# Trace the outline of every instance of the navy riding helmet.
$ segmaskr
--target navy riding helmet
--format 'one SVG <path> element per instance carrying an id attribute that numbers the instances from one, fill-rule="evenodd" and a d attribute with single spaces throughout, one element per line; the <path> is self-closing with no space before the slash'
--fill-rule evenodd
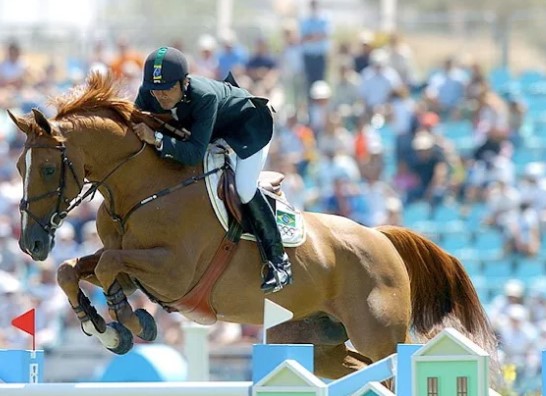
<path id="1" fill-rule="evenodd" d="M 145 62 L 143 76 L 143 81 L 142 85 L 145 90 L 166 90 L 172 88 L 178 81 L 182 81 L 188 73 L 188 61 L 182 52 L 172 47 L 162 47 L 149 54 Z"/>

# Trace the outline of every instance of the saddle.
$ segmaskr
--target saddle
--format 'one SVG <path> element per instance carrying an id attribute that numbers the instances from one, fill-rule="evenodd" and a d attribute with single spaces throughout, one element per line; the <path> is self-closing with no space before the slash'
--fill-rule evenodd
<path id="1" fill-rule="evenodd" d="M 235 179 L 235 173 L 230 165 L 222 174 L 219 181 L 217 193 L 219 198 L 224 202 L 229 214 L 241 227 L 245 228 L 244 219 L 242 211 L 242 204 L 236 190 Z M 259 184 L 260 188 L 273 194 L 279 196 L 282 194 L 281 185 L 285 177 L 283 174 L 271 171 L 262 171 L 259 177 Z"/>

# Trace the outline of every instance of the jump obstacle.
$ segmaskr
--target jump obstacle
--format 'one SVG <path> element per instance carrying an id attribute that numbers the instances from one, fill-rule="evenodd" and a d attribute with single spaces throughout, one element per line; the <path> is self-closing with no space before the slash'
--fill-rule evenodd
<path id="1" fill-rule="evenodd" d="M 482 396 L 499 394 L 489 388 L 489 356 L 485 351 L 455 330 L 448 327 L 426 344 L 399 344 L 396 353 L 361 370 L 338 380 L 327 383 L 313 375 L 313 345 L 298 345 L 266 344 L 254 345 L 252 356 L 252 381 L 230 382 L 223 381 L 211 382 L 128 382 L 106 383 L 43 383 L 43 351 L 22 351 L 0 350 L 0 379 L 7 383 L 0 383 L 0 396 L 87 396 L 99 394 L 103 396 L 143 395 L 166 396 L 174 395 L 267 396 L 287 395 L 300 396 L 388 396 L 428 395 L 432 391 L 439 396 L 462 394 Z M 395 394 L 384 387 L 381 382 L 393 379 L 395 386 Z M 543 373 L 543 395 L 546 382 Z M 546 356 L 543 351 L 543 361 Z"/>

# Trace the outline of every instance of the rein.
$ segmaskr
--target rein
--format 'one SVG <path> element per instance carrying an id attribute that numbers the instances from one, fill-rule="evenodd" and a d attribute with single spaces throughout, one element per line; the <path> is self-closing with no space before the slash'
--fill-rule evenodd
<path id="1" fill-rule="evenodd" d="M 146 146 L 145 142 L 140 149 L 119 163 L 100 181 L 90 181 L 80 184 L 72 163 L 66 155 L 66 146 L 62 143 L 59 145 L 54 146 L 38 145 L 25 147 L 29 148 L 58 149 L 61 153 L 61 160 L 62 164 L 59 185 L 55 190 L 47 192 L 38 196 L 27 199 L 21 199 L 19 208 L 21 212 L 25 212 L 47 233 L 51 236 L 54 236 L 55 230 L 60 227 L 62 223 L 69 213 L 77 207 L 88 197 L 93 198 L 99 187 L 104 186 L 107 190 L 109 194 L 109 208 L 106 209 L 112 220 L 120 225 L 123 234 L 125 230 L 125 226 L 130 216 L 137 210 L 148 203 L 182 188 L 186 187 L 199 181 L 215 173 L 225 169 L 230 165 L 226 162 L 220 166 L 202 174 L 185 179 L 177 185 L 163 189 L 143 199 L 137 203 L 123 216 L 119 215 L 115 213 L 114 197 L 111 190 L 105 182 L 113 174 L 122 166 L 142 153 Z M 49 197 L 53 195 L 58 195 L 55 212 L 52 214 L 48 223 L 44 223 L 35 215 L 29 209 L 30 203 L 35 202 Z M 79 187 L 80 193 L 71 201 L 65 196 L 67 167 Z M 90 188 L 82 194 L 81 191 L 86 184 L 91 184 Z M 68 207 L 64 210 L 60 210 L 63 203 Z"/>
<path id="2" fill-rule="evenodd" d="M 222 170 L 225 170 L 229 166 L 226 162 L 224 165 L 220 166 L 202 174 L 185 179 L 177 185 L 163 189 L 143 199 L 137 203 L 122 217 L 113 213 L 109 213 L 112 219 L 120 224 L 122 231 L 125 231 L 125 226 L 129 217 L 137 210 L 143 206 L 159 198 L 167 195 L 179 189 L 186 187 L 206 178 L 207 177 Z"/>

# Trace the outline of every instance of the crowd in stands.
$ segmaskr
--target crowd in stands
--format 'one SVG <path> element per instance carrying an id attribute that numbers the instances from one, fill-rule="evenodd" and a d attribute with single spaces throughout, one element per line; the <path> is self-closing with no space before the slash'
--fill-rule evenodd
<path id="1" fill-rule="evenodd" d="M 255 94 L 270 98 L 277 111 L 276 129 L 267 167 L 285 173 L 284 192 L 296 208 L 342 215 L 369 227 L 385 224 L 405 225 L 428 236 L 464 262 L 499 336 L 501 361 L 507 378 L 521 392 L 539 387 L 540 351 L 546 346 L 546 249 L 542 232 L 546 218 L 546 175 L 543 161 L 546 145 L 546 76 L 537 71 L 514 76 L 505 70 L 486 70 L 477 62 L 462 63 L 456 56 L 444 60 L 422 78 L 417 71 L 417 56 L 399 33 L 391 33 L 385 41 L 372 31 L 364 31 L 347 41 L 335 42 L 332 38 L 333 27 L 314 0 L 308 13 L 299 21 L 283 24 L 280 47 L 273 50 L 267 37 L 254 38 L 250 43 L 242 42 L 232 30 L 218 38 L 206 33 L 199 38 L 196 51 L 188 51 L 192 73 L 222 80 L 230 70 L 240 85 Z M 48 261 L 34 262 L 18 250 L 19 217 L 18 204 L 23 189 L 14 165 L 24 141 L 3 111 L 0 116 L 0 307 L 0 347 L 27 347 L 28 339 L 10 326 L 10 320 L 30 307 L 37 307 L 38 345 L 54 352 L 66 328 L 79 325 L 55 281 L 55 268 L 64 260 L 94 252 L 100 245 L 94 222 L 100 197 L 81 205 L 57 232 L 56 245 Z M 129 98 L 135 96 L 140 82 L 144 51 L 137 51 L 127 39 L 120 38 L 112 49 L 107 42 L 99 42 L 78 69 L 60 73 L 58 64 L 51 63 L 42 70 L 32 70 L 20 45 L 15 40 L 5 44 L 4 58 L 0 62 L 0 106 L 24 113 L 36 106 L 53 116 L 46 99 L 82 82 L 88 72 L 113 72 L 122 83 Z M 162 341 L 180 348 L 183 337 L 179 315 L 167 315 L 138 293 L 131 302 L 145 307 L 158 318 Z M 220 323 L 211 334 L 212 345 L 256 341 L 260 333 L 257 327 Z M 85 291 L 105 313 L 105 299 L 97 289 L 87 284 Z M 185 51 L 182 43 L 169 43 Z"/>

